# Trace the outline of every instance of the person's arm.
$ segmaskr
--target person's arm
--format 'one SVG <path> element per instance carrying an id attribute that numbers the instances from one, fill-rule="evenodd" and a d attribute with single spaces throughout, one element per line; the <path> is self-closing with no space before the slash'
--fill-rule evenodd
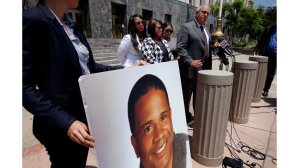
<path id="1" fill-rule="evenodd" d="M 109 71 L 113 70 L 122 69 L 125 67 L 121 65 L 112 66 L 106 65 L 105 65 L 93 62 L 95 63 L 93 64 L 94 66 L 95 71 L 93 72 L 102 72 Z"/>
<path id="2" fill-rule="evenodd" d="M 175 59 L 171 51 L 169 49 L 168 56 L 170 61 L 174 61 Z"/>
<path id="3" fill-rule="evenodd" d="M 188 31 L 185 25 L 182 25 L 182 26 L 178 34 L 177 39 L 177 43 L 176 47 L 178 54 L 183 61 L 192 67 L 198 68 L 198 67 L 202 66 L 202 61 L 198 60 L 193 60 L 193 59 L 189 54 L 186 48 L 187 48 L 188 43 L 189 39 L 189 36 Z"/>
<path id="4" fill-rule="evenodd" d="M 172 61 L 176 60 L 175 59 L 172 53 L 167 41 L 164 39 L 162 39 L 162 41 L 166 48 L 168 52 L 168 60 Z"/>
<path id="5" fill-rule="evenodd" d="M 176 49 L 178 54 L 184 62 L 190 65 L 191 65 L 193 60 L 191 56 L 188 53 L 187 49 L 186 49 L 188 44 L 189 36 L 187 29 L 185 25 L 182 25 L 182 26 L 177 36 L 177 40 Z"/>
<path id="6" fill-rule="evenodd" d="M 121 42 L 118 48 L 117 55 L 122 64 L 124 64 L 126 57 L 126 56 L 129 52 L 131 48 L 132 44 L 131 40 L 130 35 L 125 35 L 121 41 Z"/>
<path id="7" fill-rule="evenodd" d="M 70 139 L 82 145 L 89 147 L 94 147 L 93 141 L 94 142 L 93 138 L 89 134 L 86 125 L 78 120 L 68 113 L 60 106 L 55 103 L 52 99 L 37 88 L 38 83 L 41 82 L 40 75 L 40 71 L 41 63 L 40 59 L 45 59 L 43 53 L 48 52 L 44 50 L 50 50 L 47 45 L 49 41 L 46 30 L 49 28 L 46 22 L 40 21 L 36 18 L 34 19 L 23 15 L 23 58 L 22 77 L 23 81 L 22 86 L 22 104 L 24 108 L 36 117 L 40 118 L 43 122 L 51 127 L 60 129 L 68 135 Z"/>
<path id="8" fill-rule="evenodd" d="M 47 47 L 49 39 L 47 39 L 47 23 L 44 23 L 35 19 L 27 18 L 25 15 L 23 18 L 23 57 L 22 77 L 23 81 L 22 86 L 22 103 L 25 109 L 27 110 L 35 116 L 41 118 L 48 124 L 52 127 L 56 127 L 62 130 L 66 133 L 71 124 L 75 121 L 75 118 L 65 111 L 59 106 L 54 102 L 46 95 L 37 88 L 38 83 L 42 82 L 39 75 L 42 61 L 40 60 L 45 57 L 42 53 L 48 52 L 42 50 L 49 50 Z"/>
<path id="9" fill-rule="evenodd" d="M 150 42 L 152 41 L 148 39 L 146 40 L 145 40 L 141 47 L 142 55 L 143 60 L 151 64 L 154 64 L 156 60 L 154 53 L 154 44 Z"/>

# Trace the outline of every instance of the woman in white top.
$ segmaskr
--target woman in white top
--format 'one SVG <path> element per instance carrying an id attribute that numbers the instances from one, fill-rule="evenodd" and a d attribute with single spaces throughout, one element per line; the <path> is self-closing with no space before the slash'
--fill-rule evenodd
<path id="1" fill-rule="evenodd" d="M 135 14 L 129 18 L 128 29 L 128 34 L 124 36 L 119 46 L 117 55 L 123 66 L 128 67 L 138 63 L 140 65 L 148 64 L 144 61 L 143 61 L 140 53 L 141 43 L 146 37 L 146 32 L 144 22 L 141 15 Z"/>

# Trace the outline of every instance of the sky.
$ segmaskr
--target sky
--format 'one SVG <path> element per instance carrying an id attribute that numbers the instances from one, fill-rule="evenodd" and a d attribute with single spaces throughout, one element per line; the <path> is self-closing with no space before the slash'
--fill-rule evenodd
<path id="1" fill-rule="evenodd" d="M 254 0 L 254 5 L 255 7 L 259 5 L 262 5 L 266 7 L 272 6 L 276 5 L 277 7 L 277 0 Z"/>

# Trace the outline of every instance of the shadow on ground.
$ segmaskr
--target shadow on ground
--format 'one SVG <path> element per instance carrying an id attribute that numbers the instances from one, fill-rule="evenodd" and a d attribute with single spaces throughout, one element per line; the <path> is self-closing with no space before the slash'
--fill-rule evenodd
<path id="1" fill-rule="evenodd" d="M 275 98 L 263 97 L 262 100 L 263 100 L 270 105 L 262 106 L 258 106 L 254 105 L 250 107 L 252 108 L 256 108 L 265 107 L 277 107 L 277 98 Z"/>
<path id="2" fill-rule="evenodd" d="M 277 98 L 272 98 L 264 97 L 266 98 L 262 98 L 265 102 L 269 103 L 271 107 L 277 107 Z"/>
<path id="3" fill-rule="evenodd" d="M 271 112 L 275 112 L 276 115 L 277 113 L 277 98 L 275 98 L 263 97 L 262 100 L 266 102 L 268 105 L 262 106 L 256 105 L 252 105 L 251 108 L 255 108 L 268 107 L 273 107 L 274 109 L 275 110 Z"/>

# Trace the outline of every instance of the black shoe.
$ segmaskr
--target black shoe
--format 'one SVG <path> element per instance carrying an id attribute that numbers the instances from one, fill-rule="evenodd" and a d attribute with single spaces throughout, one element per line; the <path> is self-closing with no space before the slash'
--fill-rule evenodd
<path id="1" fill-rule="evenodd" d="M 186 117 L 187 124 L 190 128 L 191 126 L 194 122 L 194 117 L 190 114 L 186 116 Z"/>
<path id="2" fill-rule="evenodd" d="M 267 97 L 268 95 L 268 91 L 264 91 L 262 94 L 262 96 Z"/>

